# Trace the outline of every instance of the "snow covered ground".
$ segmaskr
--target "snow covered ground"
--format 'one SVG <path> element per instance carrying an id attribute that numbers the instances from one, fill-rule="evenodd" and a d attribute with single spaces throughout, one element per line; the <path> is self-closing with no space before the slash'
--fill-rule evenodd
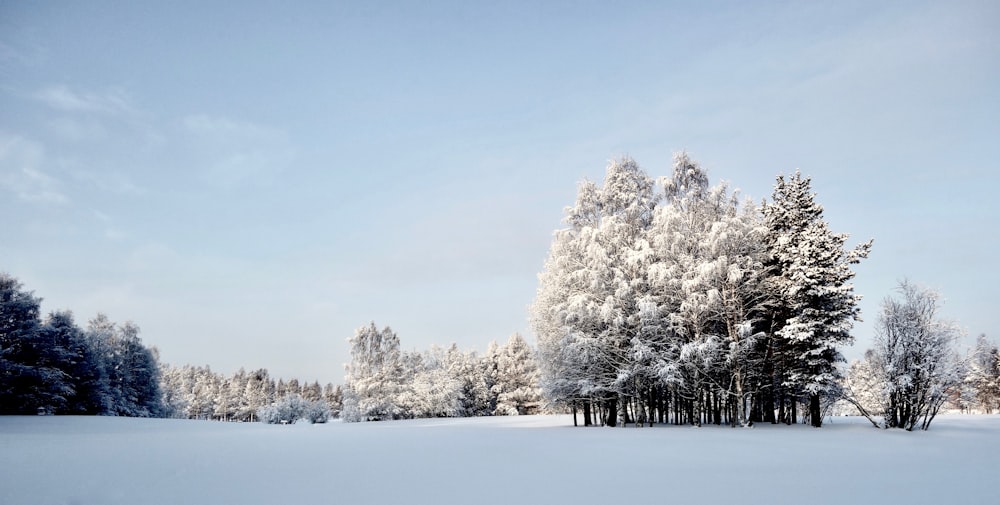
<path id="1" fill-rule="evenodd" d="M 836 418 L 821 429 L 766 425 L 744 430 L 720 427 L 572 428 L 570 416 L 416 420 L 393 422 L 291 426 L 97 417 L 0 417 L 0 505 L 222 504 L 389 503 L 819 503 L 1000 503 L 1000 416 L 955 416 L 939 417 L 928 432 L 882 431 L 857 418 Z"/>

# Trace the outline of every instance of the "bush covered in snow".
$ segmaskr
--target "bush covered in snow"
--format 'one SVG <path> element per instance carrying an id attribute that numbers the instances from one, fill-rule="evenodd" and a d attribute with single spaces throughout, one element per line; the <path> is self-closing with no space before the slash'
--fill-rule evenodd
<path id="1" fill-rule="evenodd" d="M 304 400 L 299 394 L 291 394 L 272 404 L 261 408 L 257 411 L 257 415 L 261 422 L 272 424 L 292 424 L 301 419 L 306 419 L 310 424 L 327 422 L 330 417 L 330 411 L 325 402 Z"/>

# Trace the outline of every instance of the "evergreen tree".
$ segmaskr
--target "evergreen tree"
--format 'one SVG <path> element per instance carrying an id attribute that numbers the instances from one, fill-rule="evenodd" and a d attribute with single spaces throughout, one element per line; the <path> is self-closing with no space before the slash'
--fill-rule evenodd
<path id="1" fill-rule="evenodd" d="M 850 331 L 854 321 L 859 319 L 858 297 L 849 282 L 855 274 L 850 267 L 869 255 L 871 240 L 850 250 L 843 249 L 848 235 L 832 233 L 823 219 L 823 208 L 816 201 L 810 187 L 811 181 L 797 172 L 787 180 L 782 176 L 778 177 L 771 202 L 764 205 L 763 211 L 768 230 L 767 242 L 775 271 L 774 284 L 775 304 L 778 308 L 773 322 L 778 328 L 775 334 L 776 360 L 775 381 L 793 401 L 803 398 L 808 400 L 810 420 L 813 426 L 822 426 L 821 400 L 835 396 L 839 386 L 838 363 L 844 361 L 839 349 L 853 341 Z"/>
<path id="2" fill-rule="evenodd" d="M 72 313 L 68 311 L 51 312 L 42 328 L 42 333 L 47 334 L 52 348 L 58 352 L 58 362 L 56 366 L 61 370 L 65 379 L 64 387 L 69 393 L 64 407 L 58 413 L 89 414 L 103 414 L 109 410 L 110 404 L 107 379 L 101 359 L 92 348 L 83 331 L 74 323 Z"/>
<path id="3" fill-rule="evenodd" d="M 538 366 L 534 353 L 528 344 L 520 334 L 514 333 L 495 355 L 497 364 L 497 374 L 493 390 L 497 397 L 494 415 L 522 415 L 535 413 L 541 408 L 541 392 L 538 387 Z"/>
<path id="4" fill-rule="evenodd" d="M 107 375 L 110 406 L 108 413 L 121 416 L 138 417 L 156 417 L 162 414 L 162 395 L 160 389 L 159 365 L 156 350 L 145 347 L 139 337 L 139 327 L 130 320 L 119 326 L 107 318 L 106 314 L 100 313 L 88 323 L 88 340 L 103 364 Z"/>
<path id="5" fill-rule="evenodd" d="M 334 386 L 331 382 L 324 386 L 323 395 L 323 399 L 326 403 L 329 409 L 331 417 L 335 418 L 339 418 L 343 407 L 343 391 L 341 386 L 339 385 Z"/>
<path id="6" fill-rule="evenodd" d="M 487 415 L 493 411 L 489 409 L 490 401 L 490 391 L 486 384 L 485 373 L 485 362 L 477 356 L 475 352 L 463 352 L 453 343 L 446 352 L 443 359 L 443 366 L 451 379 L 458 382 L 460 390 L 458 394 L 459 404 L 457 416 L 464 417 Z"/>
<path id="7" fill-rule="evenodd" d="M 50 407 L 58 394 L 52 382 L 60 378 L 57 370 L 50 368 L 41 369 L 38 365 L 44 352 L 42 343 L 39 339 L 39 313 L 41 300 L 25 289 L 19 281 L 6 273 L 0 273 L 0 414 L 35 414 L 39 408 L 44 409 Z"/>

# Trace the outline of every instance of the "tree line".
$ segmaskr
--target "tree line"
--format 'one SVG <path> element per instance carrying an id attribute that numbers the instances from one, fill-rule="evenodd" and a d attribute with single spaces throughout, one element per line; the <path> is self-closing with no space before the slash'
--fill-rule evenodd
<path id="1" fill-rule="evenodd" d="M 273 379 L 265 367 L 247 373 L 243 368 L 228 377 L 212 371 L 210 367 L 185 365 L 180 367 L 162 365 L 161 370 L 161 380 L 163 393 L 164 417 L 244 422 L 294 423 L 297 419 L 305 419 L 312 423 L 322 423 L 339 416 L 342 402 L 342 388 L 329 383 L 321 387 L 319 382 L 301 383 L 296 379 Z"/>
<path id="2" fill-rule="evenodd" d="M 66 414 L 156 417 L 163 414 L 156 349 L 144 346 L 139 336 L 139 327 L 131 321 L 119 324 L 109 320 L 105 314 L 99 314 L 83 329 L 76 324 L 71 311 L 53 311 L 43 319 L 40 314 L 40 299 L 24 289 L 20 281 L 5 273 L 0 273 L 0 414 Z"/>
<path id="3" fill-rule="evenodd" d="M 945 405 L 990 413 L 1000 409 L 1000 350 L 982 335 L 971 352 L 961 357 L 956 347 L 961 332 L 957 324 L 940 317 L 940 294 L 905 281 L 899 285 L 899 298 L 885 298 L 875 326 L 874 347 L 848 367 L 840 350 L 854 341 L 849 331 L 859 315 L 851 268 L 870 254 L 871 241 L 847 249 L 847 235 L 831 232 L 807 176 L 778 176 L 770 199 L 759 203 L 742 199 L 724 183 L 710 186 L 706 172 L 684 152 L 674 156 L 672 175 L 655 181 L 629 157 L 610 163 L 603 184 L 583 181 L 574 204 L 566 209 L 565 227 L 556 231 L 529 313 L 538 342 L 535 350 L 517 333 L 502 345 L 492 342 L 484 355 L 452 347 L 402 352 L 396 332 L 371 323 L 359 328 L 348 341 L 352 351 L 343 387 L 270 378 L 266 368 L 225 377 L 205 367 L 159 365 L 157 349 L 143 345 L 135 322 L 115 323 L 101 313 L 79 328 L 70 311 L 55 311 L 41 318 L 39 300 L 11 275 L 0 273 L 0 414 L 86 414 L 272 422 L 321 421 L 340 416 L 347 421 L 524 414 L 562 409 L 583 415 L 583 424 L 653 423 L 750 425 L 757 422 L 822 424 L 823 418 L 837 402 L 848 404 L 881 428 L 926 429 Z"/>
<path id="4" fill-rule="evenodd" d="M 514 333 L 503 346 L 491 341 L 485 355 L 481 356 L 474 351 L 462 351 L 454 344 L 446 349 L 437 346 L 425 351 L 401 351 L 398 335 L 389 326 L 379 329 L 374 322 L 359 328 L 349 340 L 352 361 L 347 365 L 342 416 L 345 421 L 366 421 L 434 417 L 459 417 L 533 414 L 542 408 L 541 392 L 538 388 L 538 368 L 533 350 L 520 334 Z"/>
<path id="5" fill-rule="evenodd" d="M 264 368 L 248 373 L 242 369 L 227 378 L 206 367 L 160 365 L 158 349 L 142 344 L 139 327 L 133 322 L 115 323 L 102 313 L 97 314 L 84 329 L 77 325 L 71 311 L 53 311 L 42 319 L 40 311 L 41 300 L 9 274 L 0 273 L 0 414 L 46 414 L 107 415 L 137 417 L 169 417 L 234 421 L 294 422 L 301 418 L 316 423 L 339 415 L 341 390 L 329 383 L 321 389 L 318 382 L 300 385 L 297 379 L 275 381 Z"/>

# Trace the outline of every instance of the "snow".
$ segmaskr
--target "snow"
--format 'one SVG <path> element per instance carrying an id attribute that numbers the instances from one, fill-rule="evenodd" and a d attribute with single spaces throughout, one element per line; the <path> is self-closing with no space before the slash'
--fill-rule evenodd
<path id="1" fill-rule="evenodd" d="M 997 500 L 996 455 L 1000 453 L 1000 416 L 942 415 L 926 433 L 874 429 L 864 419 L 843 417 L 828 420 L 824 427 L 759 425 L 748 430 L 722 427 L 574 428 L 569 416 L 537 416 L 289 425 L 101 417 L 0 417 L 0 504 L 74 505 L 236 503 L 244 504 L 375 503 L 729 503 L 985 503 Z"/>

